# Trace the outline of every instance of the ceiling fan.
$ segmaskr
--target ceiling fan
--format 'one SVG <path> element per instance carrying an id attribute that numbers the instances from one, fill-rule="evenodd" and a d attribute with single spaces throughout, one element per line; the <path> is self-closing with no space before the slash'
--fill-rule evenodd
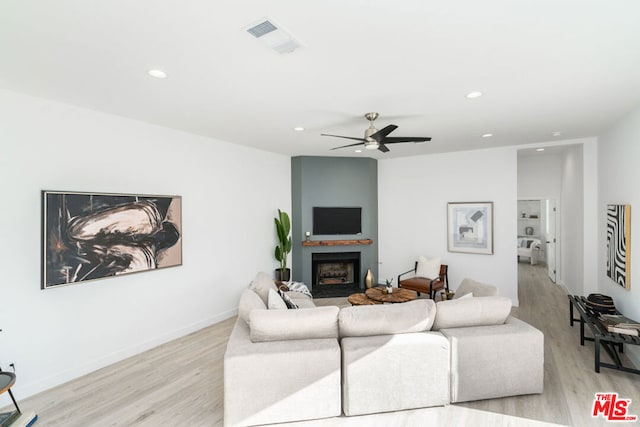
<path id="1" fill-rule="evenodd" d="M 321 136 L 329 136 L 355 140 L 360 141 L 360 142 L 333 148 L 332 150 L 360 145 L 360 144 L 364 143 L 364 148 L 372 150 L 377 149 L 384 153 L 390 151 L 386 145 L 390 144 L 399 143 L 412 142 L 416 143 L 421 142 L 427 142 L 432 139 L 429 137 L 389 137 L 388 135 L 399 127 L 395 125 L 389 125 L 380 130 L 376 129 L 374 126 L 374 122 L 378 116 L 378 112 L 369 112 L 364 115 L 365 118 L 370 121 L 370 126 L 365 131 L 364 138 L 351 137 L 338 135 L 325 134 L 321 134 Z"/>

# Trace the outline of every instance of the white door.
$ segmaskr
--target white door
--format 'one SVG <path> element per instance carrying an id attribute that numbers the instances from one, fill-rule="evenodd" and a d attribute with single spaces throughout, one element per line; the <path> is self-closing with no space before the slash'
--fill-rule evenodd
<path id="1" fill-rule="evenodd" d="M 546 208 L 546 218 L 547 218 L 544 237 L 546 244 L 546 252 L 547 258 L 548 274 L 553 283 L 556 283 L 556 234 L 557 206 L 557 201 L 550 199 L 545 200 Z"/>

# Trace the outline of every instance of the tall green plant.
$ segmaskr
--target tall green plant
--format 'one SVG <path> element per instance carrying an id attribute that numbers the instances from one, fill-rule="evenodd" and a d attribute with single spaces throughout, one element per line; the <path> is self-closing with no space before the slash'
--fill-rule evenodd
<path id="1" fill-rule="evenodd" d="M 278 209 L 278 217 L 274 218 L 278 239 L 279 243 L 275 248 L 275 259 L 280 262 L 281 269 L 284 271 L 287 265 L 287 257 L 291 250 L 292 244 L 291 237 L 289 236 L 291 228 L 290 219 L 287 213 Z"/>

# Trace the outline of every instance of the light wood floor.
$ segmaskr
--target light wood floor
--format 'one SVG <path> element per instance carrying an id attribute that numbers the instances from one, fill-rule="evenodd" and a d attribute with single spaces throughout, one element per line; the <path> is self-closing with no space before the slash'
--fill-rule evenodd
<path id="1" fill-rule="evenodd" d="M 38 427 L 111 426 L 220 426 L 223 419 L 223 353 L 236 318 L 232 318 L 47 391 L 26 399 L 16 396 L 23 410 L 34 410 L 39 416 Z M 353 419 L 336 419 L 316 425 L 423 425 L 427 421 L 435 425 L 511 425 L 516 426 L 526 424 L 508 417 L 496 418 L 497 414 L 502 414 L 559 424 L 576 426 L 607 425 L 603 419 L 591 419 L 591 410 L 595 392 L 617 391 L 621 397 L 632 399 L 631 414 L 640 414 L 640 376 L 604 369 L 597 375 L 593 370 L 593 342 L 579 347 L 579 325 L 570 328 L 568 322 L 568 300 L 562 289 L 549 281 L 543 267 L 519 263 L 519 293 L 520 307 L 513 310 L 514 315 L 542 330 L 545 335 L 545 386 L 543 394 L 482 401 L 449 406 L 432 411 L 422 410 L 372 416 L 357 421 Z M 344 299 L 318 300 L 323 306 L 330 303 L 347 304 Z M 484 417 L 476 410 L 489 411 Z"/>

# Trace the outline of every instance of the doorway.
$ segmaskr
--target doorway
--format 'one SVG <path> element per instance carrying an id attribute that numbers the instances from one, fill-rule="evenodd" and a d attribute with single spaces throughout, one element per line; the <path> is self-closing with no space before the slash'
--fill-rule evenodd
<path id="1" fill-rule="evenodd" d="M 517 234 L 519 245 L 526 243 L 528 251 L 519 249 L 518 253 L 528 253 L 531 264 L 545 264 L 549 278 L 556 284 L 557 270 L 558 248 L 557 224 L 559 211 L 558 210 L 558 201 L 554 198 L 524 198 L 518 200 L 518 234 Z"/>

